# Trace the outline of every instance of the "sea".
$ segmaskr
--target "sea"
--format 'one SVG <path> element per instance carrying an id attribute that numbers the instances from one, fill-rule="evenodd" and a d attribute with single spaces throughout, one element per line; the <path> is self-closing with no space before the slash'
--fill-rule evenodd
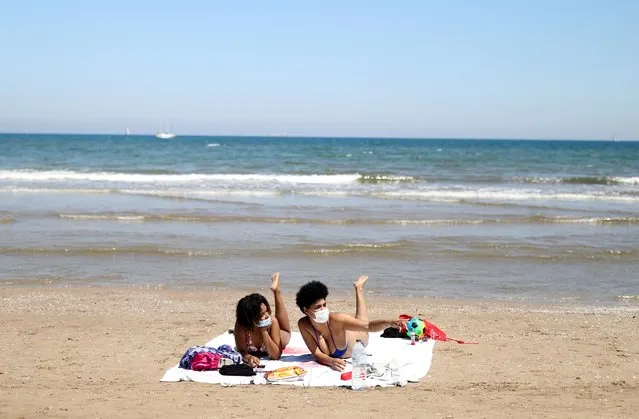
<path id="1" fill-rule="evenodd" d="M 234 136 L 181 136 L 165 141 L 151 136 L 1 134 L 0 147 L 0 287 L 80 286 L 266 289 L 272 272 L 281 271 L 283 292 L 293 293 L 308 280 L 324 281 L 332 292 L 348 293 L 358 275 L 369 275 L 367 290 L 373 294 L 395 296 L 423 296 L 455 299 L 639 306 L 639 142 L 607 141 L 568 141 L 272 137 Z"/>

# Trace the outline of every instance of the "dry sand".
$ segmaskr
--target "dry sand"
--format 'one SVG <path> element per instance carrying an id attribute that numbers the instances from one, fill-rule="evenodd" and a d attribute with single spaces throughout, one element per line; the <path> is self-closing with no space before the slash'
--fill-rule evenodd
<path id="1" fill-rule="evenodd" d="M 176 364 L 187 347 L 204 343 L 233 325 L 235 302 L 243 291 L 89 288 L 0 288 L 0 417 L 291 417 L 494 417 L 635 417 L 639 411 L 639 330 L 636 310 L 547 307 L 410 298 L 384 299 L 368 295 L 369 317 L 394 317 L 402 312 L 420 313 L 455 338 L 480 341 L 480 345 L 436 344 L 431 372 L 420 383 L 401 388 L 372 389 L 359 394 L 346 389 L 299 388 L 284 386 L 244 386 L 225 388 L 220 386 L 194 383 L 159 383 L 166 369 Z M 330 296 L 330 309 L 353 311 L 352 296 Z M 300 317 L 291 293 L 286 299 L 292 319 Z"/>

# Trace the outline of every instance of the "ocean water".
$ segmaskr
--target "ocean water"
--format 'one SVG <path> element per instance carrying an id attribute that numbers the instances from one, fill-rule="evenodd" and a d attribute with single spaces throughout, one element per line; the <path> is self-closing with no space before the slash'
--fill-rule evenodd
<path id="1" fill-rule="evenodd" d="M 350 290 L 352 281 L 362 273 L 371 276 L 367 289 L 376 294 L 597 304 L 639 304 L 639 142 L 373 139 L 267 137 L 181 137 L 163 141 L 150 136 L 54 135 L 3 134 L 0 141 L 0 286 L 79 285 L 202 287 L 266 287 L 271 271 L 281 271 L 285 291 L 294 292 L 303 282 L 319 278 L 336 291 Z"/>

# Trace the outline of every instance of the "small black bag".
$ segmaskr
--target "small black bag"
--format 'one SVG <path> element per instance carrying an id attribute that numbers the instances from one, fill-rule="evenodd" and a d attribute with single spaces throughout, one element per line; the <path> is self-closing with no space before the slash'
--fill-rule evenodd
<path id="1" fill-rule="evenodd" d="M 385 329 L 381 335 L 381 337 L 388 338 L 403 338 L 406 336 L 402 333 L 401 333 L 400 329 L 393 327 L 389 327 Z"/>
<path id="2" fill-rule="evenodd" d="M 226 365 L 220 368 L 218 372 L 222 375 L 235 376 L 252 376 L 257 374 L 248 364 L 234 364 L 232 365 Z"/>

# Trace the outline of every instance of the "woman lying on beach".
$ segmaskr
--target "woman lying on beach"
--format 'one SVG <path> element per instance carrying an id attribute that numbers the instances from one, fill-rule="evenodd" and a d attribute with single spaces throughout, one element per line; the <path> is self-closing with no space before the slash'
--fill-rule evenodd
<path id="1" fill-rule="evenodd" d="M 267 300 L 263 295 L 256 293 L 248 295 L 239 300 L 236 310 L 236 322 L 234 328 L 234 334 L 237 351 L 242 354 L 243 361 L 253 367 L 257 367 L 260 363 L 260 357 L 268 355 L 272 359 L 276 360 L 280 358 L 283 350 L 290 340 L 291 334 L 290 324 L 279 286 L 279 272 L 272 274 L 272 282 L 270 288 L 274 295 L 274 315 L 272 315 L 271 308 Z"/>
<path id="2" fill-rule="evenodd" d="M 368 278 L 367 276 L 360 276 L 354 284 L 356 300 L 356 310 L 355 317 L 345 313 L 329 312 L 327 305 L 328 288 L 320 281 L 312 281 L 301 287 L 296 296 L 296 302 L 301 311 L 307 315 L 298 321 L 298 326 L 306 345 L 318 363 L 328 366 L 337 371 L 343 370 L 345 366 L 344 358 L 350 358 L 353 346 L 360 339 L 365 346 L 368 342 L 368 332 L 380 331 L 388 327 L 401 327 L 401 320 L 368 320 L 363 291 L 363 287 Z"/>

